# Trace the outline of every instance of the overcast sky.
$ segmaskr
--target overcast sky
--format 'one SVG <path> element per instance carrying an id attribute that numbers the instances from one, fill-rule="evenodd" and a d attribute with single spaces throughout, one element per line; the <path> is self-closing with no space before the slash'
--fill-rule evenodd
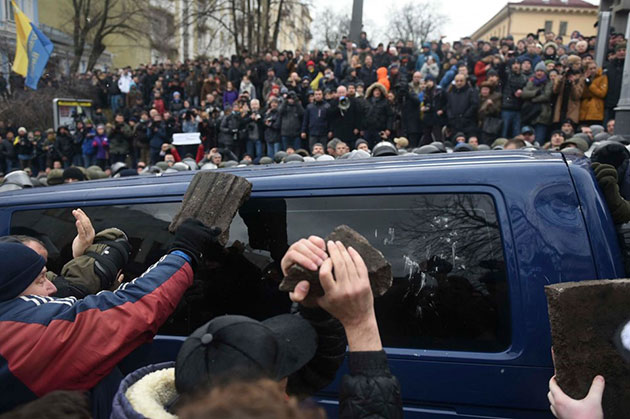
<path id="1" fill-rule="evenodd" d="M 439 11 L 449 17 L 449 22 L 443 27 L 443 33 L 451 41 L 471 34 L 504 7 L 507 1 L 487 0 L 433 0 Z M 397 4 L 404 4 L 406 1 L 394 0 L 364 0 L 364 7 L 363 14 L 364 28 L 368 33 L 369 41 L 386 42 L 386 39 L 373 39 L 370 32 L 369 22 L 385 22 L 389 10 Z M 315 0 L 312 14 L 314 18 L 322 8 L 330 7 L 339 12 L 346 12 L 351 15 L 352 8 L 352 0 Z M 600 0 L 585 0 L 598 5 Z"/>

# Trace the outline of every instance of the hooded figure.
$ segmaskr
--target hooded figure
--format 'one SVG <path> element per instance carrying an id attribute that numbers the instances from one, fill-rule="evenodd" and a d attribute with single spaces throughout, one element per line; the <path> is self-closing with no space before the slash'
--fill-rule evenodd
<path id="1" fill-rule="evenodd" d="M 377 82 L 371 85 L 366 92 L 366 97 L 368 105 L 364 120 L 366 135 L 366 139 L 371 148 L 382 139 L 382 133 L 392 130 L 394 115 L 393 110 L 387 99 L 387 88 L 382 84 Z"/>

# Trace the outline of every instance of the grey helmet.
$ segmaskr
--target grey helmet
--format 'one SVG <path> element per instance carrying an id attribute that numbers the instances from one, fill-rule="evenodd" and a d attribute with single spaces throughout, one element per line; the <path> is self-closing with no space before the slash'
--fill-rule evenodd
<path id="1" fill-rule="evenodd" d="M 20 187 L 20 188 L 33 187 L 33 184 L 30 177 L 25 171 L 21 170 L 17 170 L 6 174 L 4 178 L 3 185 L 10 184 L 16 185 Z"/>
<path id="2" fill-rule="evenodd" d="M 200 169 L 201 170 L 212 170 L 217 169 L 217 166 L 214 164 L 209 162 L 204 164 L 203 164 Z"/>
<path id="3" fill-rule="evenodd" d="M 171 167 L 174 169 L 178 171 L 188 171 L 192 169 L 186 163 L 182 162 L 177 162 Z"/>
<path id="4" fill-rule="evenodd" d="M 117 175 L 120 171 L 127 168 L 127 165 L 123 162 L 118 162 L 111 165 L 111 170 L 112 176 L 113 176 Z"/>

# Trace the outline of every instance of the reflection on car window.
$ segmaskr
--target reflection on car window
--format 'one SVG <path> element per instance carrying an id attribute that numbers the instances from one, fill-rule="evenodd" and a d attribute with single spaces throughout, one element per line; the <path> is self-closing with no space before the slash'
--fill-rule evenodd
<path id="1" fill-rule="evenodd" d="M 279 263 L 290 243 L 313 234 L 324 237 L 339 224 L 346 224 L 364 235 L 391 262 L 394 279 L 393 287 L 374 303 L 384 345 L 392 347 L 478 351 L 499 351 L 507 348 L 510 340 L 510 324 L 508 286 L 499 227 L 493 200 L 488 194 L 429 194 L 424 195 L 399 195 L 250 199 L 239 211 L 230 228 L 230 241 L 226 251 L 204 262 L 196 274 L 195 283 L 161 333 L 187 335 L 210 318 L 227 313 L 242 314 L 261 319 L 290 310 L 290 302 L 285 294 L 276 290 L 281 277 Z M 128 277 L 138 275 L 165 252 L 171 239 L 167 226 L 179 207 L 177 203 L 84 208 L 99 229 L 116 225 L 126 231 L 134 246 L 131 262 L 126 270 Z M 72 216 L 67 208 L 17 212 L 12 219 L 12 233 L 31 234 L 55 244 L 59 250 L 53 261 L 52 251 L 49 268 L 58 269 L 70 257 L 74 228 Z"/>

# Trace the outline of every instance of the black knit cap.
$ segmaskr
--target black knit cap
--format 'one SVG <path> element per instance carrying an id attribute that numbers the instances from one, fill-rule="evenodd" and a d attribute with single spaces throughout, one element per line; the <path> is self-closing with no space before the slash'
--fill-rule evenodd
<path id="1" fill-rule="evenodd" d="M 317 348 L 317 335 L 310 323 L 299 316 L 290 314 L 283 314 L 261 322 L 244 316 L 228 315 L 217 317 L 199 328 L 189 336 L 183 344 L 177 356 L 175 370 L 175 385 L 180 394 L 192 393 L 226 378 L 250 379 L 269 378 L 277 381 L 294 373 L 311 360 Z"/>
<path id="2" fill-rule="evenodd" d="M 37 277 L 41 272 L 45 264 L 44 258 L 28 247 L 20 243 L 0 243 L 0 260 L 4 265 L 0 271 L 0 302 L 7 301 L 20 295 Z"/>
<path id="3" fill-rule="evenodd" d="M 64 181 L 68 179 L 75 179 L 79 181 L 81 181 L 85 180 L 85 177 L 80 169 L 76 167 L 68 167 L 70 168 L 66 168 L 63 172 L 63 179 Z"/>

